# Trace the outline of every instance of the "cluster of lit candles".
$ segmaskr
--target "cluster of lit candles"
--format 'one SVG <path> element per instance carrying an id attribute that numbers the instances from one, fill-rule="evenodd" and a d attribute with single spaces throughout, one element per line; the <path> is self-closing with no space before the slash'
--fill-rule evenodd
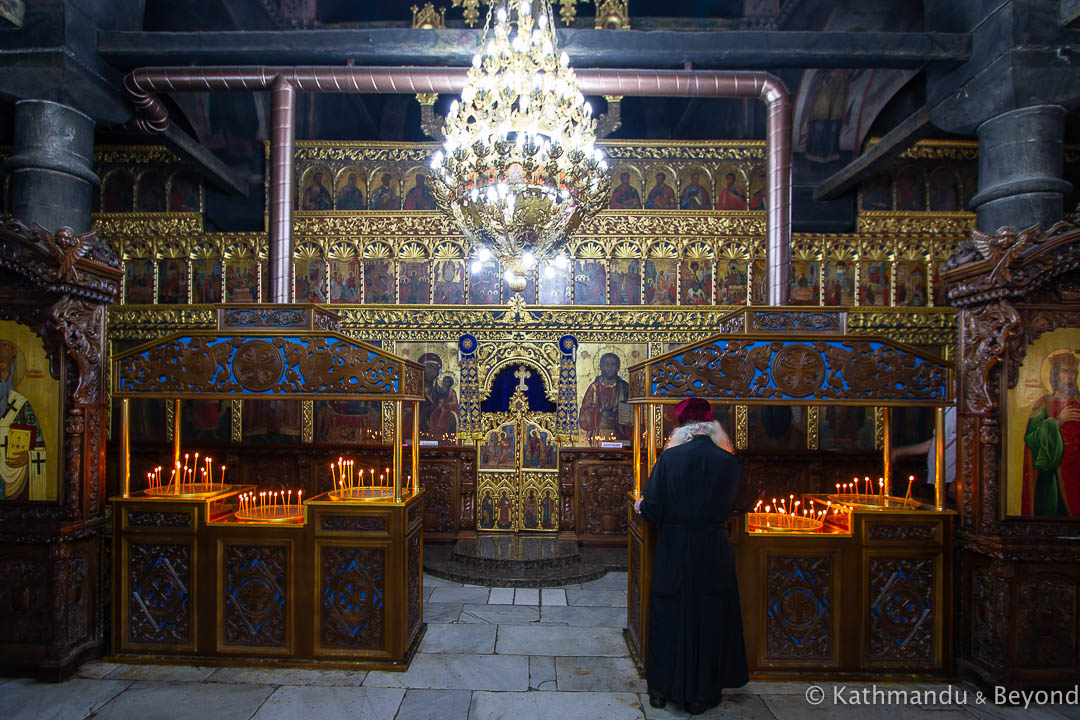
<path id="1" fill-rule="evenodd" d="M 291 515 L 299 513 L 302 503 L 302 490 L 298 490 L 294 501 L 292 489 L 287 491 L 265 491 L 242 493 L 239 497 L 239 514 L 244 515 Z"/>
<path id="2" fill-rule="evenodd" d="M 883 505 L 886 499 L 884 484 L 884 479 L 879 477 L 876 491 L 870 477 L 866 476 L 861 483 L 858 477 L 853 478 L 853 483 L 836 483 L 837 495 L 847 499 L 854 498 L 854 502 L 860 503 L 875 502 L 875 497 Z"/>
<path id="3" fill-rule="evenodd" d="M 759 500 L 754 509 L 754 513 L 764 513 L 771 516 L 765 520 L 768 527 L 775 521 L 777 527 L 788 528 L 801 523 L 794 518 L 805 519 L 820 524 L 824 522 L 830 514 L 836 515 L 840 512 L 838 508 L 833 507 L 831 500 L 823 507 L 817 506 L 812 498 L 809 502 L 809 506 L 802 506 L 801 500 L 796 500 L 792 493 L 787 499 L 783 498 L 778 501 L 773 497 L 771 504 L 765 504 L 763 500 Z"/>
<path id="4" fill-rule="evenodd" d="M 213 479 L 213 458 L 204 455 L 200 464 L 200 454 L 195 452 L 193 464 L 189 467 L 190 453 L 185 453 L 183 465 L 177 460 L 167 481 L 163 478 L 163 466 L 157 466 L 147 473 L 148 490 L 152 492 L 168 494 L 181 494 L 197 491 L 201 492 L 210 491 L 216 488 L 224 489 L 225 464 L 220 466 L 220 480 L 216 484 Z"/>
<path id="5" fill-rule="evenodd" d="M 334 489 L 346 490 L 369 487 L 384 488 L 392 486 L 392 476 L 389 468 L 385 468 L 384 472 L 379 474 L 378 478 L 375 477 L 375 469 L 368 467 L 367 476 L 366 480 L 364 468 L 356 469 L 354 460 L 346 460 L 339 456 L 337 463 L 330 462 L 330 469 Z"/>

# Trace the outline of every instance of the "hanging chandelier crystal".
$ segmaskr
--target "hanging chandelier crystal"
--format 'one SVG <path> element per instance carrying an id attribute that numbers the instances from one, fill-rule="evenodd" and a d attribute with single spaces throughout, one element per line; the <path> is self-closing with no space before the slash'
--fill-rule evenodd
<path id="1" fill-rule="evenodd" d="M 508 286 L 517 293 L 524 289 L 532 267 L 550 262 L 563 269 L 569 264 L 565 250 L 570 233 L 604 204 L 609 188 L 606 160 L 595 144 L 595 123 L 591 108 L 580 92 L 566 53 L 558 53 L 552 10 L 548 0 L 498 0 L 490 7 L 481 50 L 473 59 L 460 100 L 454 101 L 446 118 L 444 148 L 432 156 L 433 194 L 440 209 L 454 220 L 478 250 L 473 261 L 474 272 L 493 257 L 503 266 Z"/>

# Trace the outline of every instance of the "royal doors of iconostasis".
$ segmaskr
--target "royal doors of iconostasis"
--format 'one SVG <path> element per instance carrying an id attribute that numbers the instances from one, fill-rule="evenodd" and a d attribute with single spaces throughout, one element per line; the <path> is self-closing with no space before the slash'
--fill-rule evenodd
<path id="1" fill-rule="evenodd" d="M 523 381 L 510 397 L 508 412 L 486 413 L 481 418 L 481 438 L 478 442 L 477 529 L 481 531 L 506 532 L 550 532 L 558 530 L 558 447 L 555 413 L 530 411 Z"/>

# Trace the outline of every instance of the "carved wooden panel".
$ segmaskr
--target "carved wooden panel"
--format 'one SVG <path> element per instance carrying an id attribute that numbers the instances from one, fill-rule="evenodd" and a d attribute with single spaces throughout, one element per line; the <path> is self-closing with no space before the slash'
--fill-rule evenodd
<path id="1" fill-rule="evenodd" d="M 5 554 L 0 557 L 0 623 L 0 637 L 4 645 L 32 645 L 44 642 L 46 610 L 49 606 L 47 591 L 45 563 L 41 560 L 23 555 Z"/>
<path id="2" fill-rule="evenodd" d="M 1030 667 L 1043 669 L 1058 668 L 1072 668 L 1076 661 L 1077 613 L 1077 580 L 1055 573 L 1040 573 L 1023 579 L 1017 583 L 1017 600 L 1014 610 L 1017 626 L 1017 664 L 1022 667 Z"/>
<path id="3" fill-rule="evenodd" d="M 127 618 L 128 642 L 138 643 L 189 645 L 192 641 L 192 614 L 191 588 L 193 551 L 191 544 L 149 543 L 131 542 L 128 546 Z"/>
<path id="4" fill-rule="evenodd" d="M 129 527 L 155 527 L 178 528 L 189 528 L 192 524 L 192 511 L 167 512 L 161 511 L 142 511 L 128 509 L 127 514 L 127 522 Z"/>
<path id="5" fill-rule="evenodd" d="M 386 619 L 385 591 L 386 587 L 386 550 L 381 547 L 343 547 L 321 546 L 319 556 L 319 643 L 322 648 L 361 649 L 381 650 L 385 647 Z"/>
<path id="6" fill-rule="evenodd" d="M 993 666 L 1001 662 L 1005 652 L 1007 625 L 1001 620 L 1009 616 L 1009 591 L 1008 584 L 1005 580 L 994 575 L 988 567 L 981 566 L 974 569 L 971 580 L 972 585 L 971 589 L 972 597 L 970 612 L 972 656 L 983 663 Z"/>
<path id="7" fill-rule="evenodd" d="M 626 501 L 626 493 L 633 488 L 632 467 L 627 463 L 616 464 L 581 461 L 578 465 L 578 502 L 580 514 L 580 529 L 589 534 L 626 535 L 627 530 Z"/>
<path id="8" fill-rule="evenodd" d="M 64 611 L 64 622 L 60 628 L 54 628 L 54 633 L 62 634 L 62 645 L 69 646 L 80 644 L 90 637 L 92 628 L 89 607 L 98 600 L 93 596 L 97 589 L 97 580 L 89 575 L 91 568 L 96 568 L 96 563 L 92 563 L 89 553 L 85 551 L 70 551 L 70 555 L 60 565 L 60 586 L 63 590 Z"/>
<path id="9" fill-rule="evenodd" d="M 782 556 L 768 555 L 766 559 L 766 572 L 765 657 L 774 660 L 832 660 L 834 652 L 833 624 L 835 555 Z"/>
<path id="10" fill-rule="evenodd" d="M 408 586 L 407 633 L 409 637 L 421 620 L 421 533 L 417 532 L 407 539 L 407 582 Z"/>
<path id="11" fill-rule="evenodd" d="M 476 526 L 475 502 L 476 480 L 476 456 L 474 451 L 461 454 L 460 497 L 460 504 L 458 517 L 461 530 L 474 530 Z"/>
<path id="12" fill-rule="evenodd" d="M 865 526 L 868 540 L 893 542 L 897 541 L 923 543 L 940 541 L 939 534 L 940 524 L 936 522 L 920 523 L 909 522 L 905 523 L 895 523 L 867 521 Z"/>
<path id="13" fill-rule="evenodd" d="M 935 606 L 935 592 L 939 579 L 936 558 L 904 558 L 881 556 L 872 556 L 867 559 L 868 578 L 869 621 L 868 625 L 869 657 L 872 661 L 895 661 L 925 663 L 934 662 L 936 641 L 934 624 Z"/>
<path id="14" fill-rule="evenodd" d="M 387 532 L 387 517 L 383 516 L 330 515 L 321 515 L 321 526 L 322 530 L 335 531 L 376 532 Z"/>
<path id="15" fill-rule="evenodd" d="M 628 621 L 630 632 L 636 637 L 640 648 L 642 629 L 642 599 L 641 578 L 642 571 L 641 564 L 642 556 L 641 539 L 637 537 L 630 537 L 629 548 L 628 571 L 629 575 L 628 608 Z"/>
<path id="16" fill-rule="evenodd" d="M 281 648 L 287 647 L 288 641 L 287 632 L 289 608 L 289 548 L 281 545 L 265 546 L 225 544 L 222 553 L 222 588 L 221 607 L 224 645 Z"/>
<path id="17" fill-rule="evenodd" d="M 426 532 L 454 533 L 457 529 L 453 510 L 457 507 L 456 486 L 456 463 L 441 461 L 427 461 L 420 464 L 420 485 L 425 489 L 424 504 L 424 528 Z"/>

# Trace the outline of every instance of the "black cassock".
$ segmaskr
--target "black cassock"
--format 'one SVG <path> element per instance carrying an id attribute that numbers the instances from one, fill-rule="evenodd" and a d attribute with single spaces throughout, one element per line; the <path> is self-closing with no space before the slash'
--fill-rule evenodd
<path id="1" fill-rule="evenodd" d="M 736 576 L 725 524 L 734 506 L 744 498 L 742 463 L 732 454 L 717 447 L 707 435 L 697 435 L 691 441 L 664 451 L 655 464 L 645 490 L 641 511 L 644 518 L 659 525 L 653 565 L 648 653 L 646 674 L 649 686 L 680 703 L 690 700 L 711 702 L 719 699 L 723 688 L 743 686 L 748 680 L 748 675 Z"/>

